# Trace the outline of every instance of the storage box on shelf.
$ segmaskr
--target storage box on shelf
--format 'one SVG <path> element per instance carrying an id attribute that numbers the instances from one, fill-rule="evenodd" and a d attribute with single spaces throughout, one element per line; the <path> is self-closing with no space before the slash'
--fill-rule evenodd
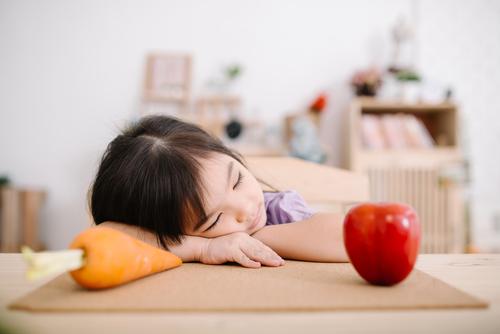
<path id="1" fill-rule="evenodd" d="M 463 184 L 458 180 L 451 179 L 449 171 L 464 167 L 464 158 L 459 146 L 458 133 L 458 112 L 456 106 L 450 103 L 434 104 L 411 104 L 381 101 L 367 98 L 360 98 L 352 101 L 349 112 L 349 169 L 367 174 L 370 181 L 370 198 L 374 201 L 400 201 L 412 205 L 418 212 L 422 227 L 421 253 L 439 253 L 464 252 L 467 246 L 468 236 L 466 225 L 465 204 L 463 198 Z M 365 140 L 362 123 L 365 116 L 376 116 L 380 119 L 387 115 L 409 115 L 421 124 L 426 136 L 430 135 L 433 145 L 418 147 L 406 144 L 372 148 Z M 382 136 L 390 136 L 389 129 L 382 126 Z"/>

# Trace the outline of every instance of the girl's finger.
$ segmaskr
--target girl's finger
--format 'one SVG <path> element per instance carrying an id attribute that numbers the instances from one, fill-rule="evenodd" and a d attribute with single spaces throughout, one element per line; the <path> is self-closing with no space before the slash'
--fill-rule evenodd
<path id="1" fill-rule="evenodd" d="M 267 259 L 276 261 L 282 263 L 284 263 L 284 260 L 271 248 L 259 240 L 257 239 L 255 239 L 262 249 L 267 257 Z"/>
<path id="2" fill-rule="evenodd" d="M 241 250 L 251 259 L 259 262 L 264 265 L 269 266 L 279 266 L 283 264 L 283 259 L 278 255 L 269 247 L 262 243 L 255 243 L 247 246 L 249 247 Z"/>
<path id="3" fill-rule="evenodd" d="M 264 244 L 263 244 L 269 255 L 268 255 L 270 260 L 271 259 L 278 262 L 280 265 L 284 264 L 284 262 L 283 258 L 278 255 L 273 249 L 268 246 Z"/>
<path id="4" fill-rule="evenodd" d="M 244 252 L 240 250 L 234 257 L 234 261 L 245 267 L 252 268 L 259 268 L 261 267 L 261 263 L 256 261 L 254 261 L 247 256 Z"/>

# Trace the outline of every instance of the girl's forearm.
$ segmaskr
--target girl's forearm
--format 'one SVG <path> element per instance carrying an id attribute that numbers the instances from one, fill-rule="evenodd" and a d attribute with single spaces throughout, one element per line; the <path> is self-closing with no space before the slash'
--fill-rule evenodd
<path id="1" fill-rule="evenodd" d="M 176 245 L 172 244 L 168 244 L 169 251 L 181 258 L 183 262 L 198 262 L 200 259 L 202 250 L 205 246 L 208 240 L 205 238 L 194 236 L 189 236 L 183 236 L 182 243 Z M 159 244 L 156 237 L 153 233 L 143 230 L 135 226 L 114 222 L 104 222 L 99 225 L 110 227 L 121 231 L 131 236 L 149 244 L 155 247 L 162 248 Z"/>
<path id="2" fill-rule="evenodd" d="M 282 257 L 290 259 L 307 261 L 328 262 L 348 262 L 349 260 L 344 246 L 343 237 L 343 227 L 342 229 L 343 218 L 340 214 L 324 213 L 317 213 L 307 220 L 286 224 L 266 226 L 252 235 L 252 236 L 261 241 L 270 247 Z"/>
<path id="3" fill-rule="evenodd" d="M 196 236 L 184 235 L 181 244 L 168 244 L 169 251 L 174 254 L 181 258 L 185 262 L 200 262 L 202 250 L 206 245 L 209 239 L 201 237 Z"/>

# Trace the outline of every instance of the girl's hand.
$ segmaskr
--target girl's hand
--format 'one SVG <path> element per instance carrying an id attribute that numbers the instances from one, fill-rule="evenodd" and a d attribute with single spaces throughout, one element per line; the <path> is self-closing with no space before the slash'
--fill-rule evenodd
<path id="1" fill-rule="evenodd" d="M 284 264 L 284 260 L 275 252 L 269 247 L 260 241 L 243 232 L 234 233 L 206 240 L 205 244 L 201 251 L 200 258 L 200 263 L 211 264 L 222 264 L 226 262 L 236 262 L 245 267 L 254 268 L 258 268 L 262 265 L 271 266 L 279 266 Z"/>

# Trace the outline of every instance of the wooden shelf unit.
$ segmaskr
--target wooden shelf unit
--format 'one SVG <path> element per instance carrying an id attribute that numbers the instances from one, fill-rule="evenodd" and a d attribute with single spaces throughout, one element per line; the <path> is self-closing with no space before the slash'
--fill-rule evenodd
<path id="1" fill-rule="evenodd" d="M 444 179 L 447 171 L 464 166 L 464 158 L 459 145 L 458 112 L 456 106 L 450 103 L 432 104 L 408 104 L 399 102 L 381 101 L 370 98 L 359 98 L 352 101 L 349 111 L 348 125 L 349 139 L 348 149 L 350 170 L 367 174 L 370 184 L 370 200 L 375 201 L 392 201 L 408 203 L 416 209 L 420 219 L 422 228 L 422 236 L 421 253 L 463 253 L 467 247 L 468 233 L 465 220 L 465 204 L 463 198 L 463 185 L 455 180 Z M 413 115 L 422 121 L 436 143 L 436 147 L 424 149 L 370 149 L 363 147 L 361 137 L 361 120 L 363 115 L 371 114 L 379 115 L 400 113 Z"/>
<path id="2" fill-rule="evenodd" d="M 366 165 L 379 164 L 393 165 L 395 159 L 402 164 L 419 161 L 423 165 L 440 164 L 448 162 L 461 162 L 463 159 L 459 144 L 458 110 L 452 103 L 430 104 L 409 104 L 398 102 L 381 101 L 371 98 L 360 98 L 352 101 L 349 112 L 349 167 L 353 170 L 364 170 Z M 423 122 L 437 146 L 430 149 L 389 149 L 377 150 L 363 148 L 361 141 L 361 117 L 367 114 L 375 115 L 392 114 L 409 114 L 413 115 Z"/>

